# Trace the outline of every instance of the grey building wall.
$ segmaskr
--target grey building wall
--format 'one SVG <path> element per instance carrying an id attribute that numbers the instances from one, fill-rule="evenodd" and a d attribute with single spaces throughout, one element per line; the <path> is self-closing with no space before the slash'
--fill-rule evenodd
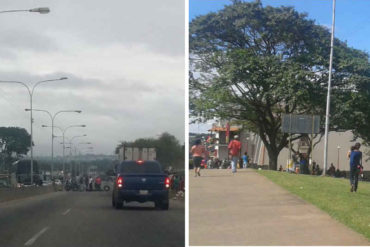
<path id="1" fill-rule="evenodd" d="M 361 142 L 361 140 L 351 142 L 353 136 L 351 131 L 345 132 L 329 132 L 328 153 L 328 169 L 331 163 L 337 168 L 338 162 L 338 152 L 339 154 L 339 169 L 345 171 L 349 171 L 349 161 L 347 157 L 347 153 L 351 146 L 352 146 L 357 142 Z M 324 136 L 318 145 L 314 146 L 313 156 L 313 160 L 320 165 L 321 168 L 323 168 L 324 152 Z M 284 169 L 289 157 L 289 150 L 285 147 L 280 153 L 278 160 L 278 165 L 282 165 Z M 366 162 L 366 159 L 369 159 L 370 157 L 364 153 L 370 148 L 363 146 L 359 149 L 363 152 L 363 162 L 364 170 L 370 170 L 370 161 Z M 318 142 L 318 138 L 314 140 Z"/>

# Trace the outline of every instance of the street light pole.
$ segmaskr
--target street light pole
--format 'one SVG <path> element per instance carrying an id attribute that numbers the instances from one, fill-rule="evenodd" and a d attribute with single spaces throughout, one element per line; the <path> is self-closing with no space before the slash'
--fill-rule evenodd
<path id="1" fill-rule="evenodd" d="M 61 130 L 63 134 L 62 136 L 63 140 L 62 145 L 63 143 L 63 175 L 65 178 L 65 147 L 66 149 L 65 144 L 65 133 L 69 128 L 76 127 L 86 127 L 86 125 L 73 125 L 69 126 L 67 128 L 63 129 L 57 126 L 54 126 L 54 128 L 57 128 Z M 46 125 L 42 125 L 42 127 L 52 127 L 47 125 Z"/>
<path id="2" fill-rule="evenodd" d="M 52 126 L 51 124 L 52 131 L 51 148 L 51 160 L 52 158 L 51 165 L 51 178 L 53 178 L 54 166 L 54 137 L 55 139 L 54 132 L 54 121 L 56 116 L 61 113 L 66 112 L 73 112 L 80 113 L 83 111 L 79 110 L 64 110 L 56 112 L 53 116 L 49 111 L 45 110 L 38 109 L 34 109 L 31 111 L 36 111 L 43 112 L 47 113 L 51 119 Z M 30 111 L 30 109 L 25 109 L 26 111 Z"/>
<path id="3" fill-rule="evenodd" d="M 329 127 L 330 101 L 331 85 L 332 69 L 333 52 L 334 40 L 335 20 L 335 8 L 336 0 L 333 0 L 332 21 L 331 43 L 330 48 L 330 52 L 329 71 L 328 86 L 327 99 L 326 112 L 325 133 L 324 155 L 324 161 L 323 174 L 321 175 L 325 176 L 326 174 L 327 164 L 328 142 Z"/>
<path id="4" fill-rule="evenodd" d="M 31 174 L 31 179 L 30 180 L 32 186 L 33 182 L 33 118 L 32 114 L 33 104 L 32 106 L 33 98 L 33 94 L 35 89 L 39 84 L 49 82 L 63 80 L 67 79 L 67 77 L 62 77 L 58 79 L 45 80 L 41 81 L 40 81 L 34 84 L 31 91 L 30 87 L 28 85 L 22 82 L 18 81 L 6 81 L 0 80 L 0 83 L 15 83 L 20 84 L 27 88 L 30 98 L 30 132 L 31 138 L 30 142 L 31 160 L 31 169 L 30 176 Z"/>
<path id="5" fill-rule="evenodd" d="M 86 134 L 78 136 L 74 136 L 71 138 L 69 144 L 70 142 L 71 150 L 73 147 L 73 140 L 76 138 L 86 137 L 88 135 Z M 72 150 L 71 151 L 72 153 Z"/>
<path id="6" fill-rule="evenodd" d="M 12 10 L 0 11 L 0 13 L 4 13 L 19 12 L 37 12 L 41 14 L 46 14 L 50 12 L 50 9 L 47 7 L 42 7 L 38 8 L 28 9 L 23 10 L 25 9 L 19 10 Z"/>
<path id="7" fill-rule="evenodd" d="M 70 156 L 71 160 L 72 158 L 73 154 L 72 156 L 73 148 L 73 140 L 76 138 L 86 137 L 87 135 L 85 134 L 83 135 L 77 136 L 73 136 L 70 140 L 69 145 L 70 143 Z M 72 167 L 72 162 L 71 165 Z"/>
<path id="8" fill-rule="evenodd" d="M 63 172 L 65 168 L 65 134 L 68 129 L 74 127 L 86 127 L 86 125 L 72 125 L 68 127 L 63 130 Z M 65 172 L 64 175 L 65 177 Z"/>
<path id="9" fill-rule="evenodd" d="M 337 168 L 339 171 L 339 160 L 340 148 L 341 148 L 338 144 L 337 148 L 338 152 L 337 163 Z"/>

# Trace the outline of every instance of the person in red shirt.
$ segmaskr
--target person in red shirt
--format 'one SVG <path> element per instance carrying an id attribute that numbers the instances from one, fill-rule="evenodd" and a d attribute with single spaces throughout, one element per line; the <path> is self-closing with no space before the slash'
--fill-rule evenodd
<path id="1" fill-rule="evenodd" d="M 98 177 L 96 177 L 95 182 L 95 188 L 96 190 L 100 190 L 101 188 L 101 179 L 98 175 Z"/>
<path id="2" fill-rule="evenodd" d="M 231 161 L 232 167 L 232 172 L 233 174 L 237 172 L 236 171 L 237 163 L 240 157 L 241 145 L 240 141 L 237 139 L 240 138 L 236 135 L 235 135 L 233 140 L 229 143 L 228 147 L 229 151 L 229 155 L 230 154 L 232 158 L 232 163 Z"/>
<path id="3" fill-rule="evenodd" d="M 200 176 L 201 163 L 204 157 L 205 159 L 206 155 L 206 151 L 205 147 L 201 144 L 201 140 L 199 139 L 195 141 L 195 145 L 191 148 L 191 152 L 193 157 L 193 164 L 195 168 L 195 177 Z"/>

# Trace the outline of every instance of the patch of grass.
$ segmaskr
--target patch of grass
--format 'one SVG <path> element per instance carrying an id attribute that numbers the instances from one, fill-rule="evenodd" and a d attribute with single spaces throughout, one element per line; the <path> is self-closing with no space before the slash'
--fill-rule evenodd
<path id="1" fill-rule="evenodd" d="M 282 172 L 262 170 L 257 172 L 263 175 L 275 183 L 287 190 L 297 195 L 306 201 L 316 206 L 326 212 L 334 218 L 356 231 L 362 234 L 370 240 L 370 183 L 366 182 L 359 182 L 358 191 L 351 193 L 350 188 L 349 179 L 304 175 L 291 174 Z"/>

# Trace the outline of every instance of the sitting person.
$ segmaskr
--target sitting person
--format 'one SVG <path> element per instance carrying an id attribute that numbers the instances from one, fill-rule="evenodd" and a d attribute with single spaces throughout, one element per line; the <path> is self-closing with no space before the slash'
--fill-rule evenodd
<path id="1" fill-rule="evenodd" d="M 327 172 L 327 173 L 329 176 L 333 176 L 335 173 L 335 168 L 332 162 L 331 165 Z"/>

